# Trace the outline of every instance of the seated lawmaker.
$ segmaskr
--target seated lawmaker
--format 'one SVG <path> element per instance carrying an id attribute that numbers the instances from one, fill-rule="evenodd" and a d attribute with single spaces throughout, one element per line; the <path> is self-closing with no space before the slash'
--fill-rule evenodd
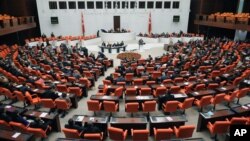
<path id="1" fill-rule="evenodd" d="M 82 126 L 77 125 L 71 117 L 68 121 L 68 124 L 65 124 L 65 128 L 72 129 L 74 129 L 78 131 L 79 132 L 85 131 L 83 130 L 86 129 Z"/>
<path id="2" fill-rule="evenodd" d="M 92 123 L 85 122 L 84 127 L 83 134 L 88 133 L 100 133 L 101 135 L 101 130 L 96 126 Z"/>
<path id="3" fill-rule="evenodd" d="M 0 111 L 0 119 L 5 121 L 8 122 L 12 121 L 12 119 L 10 115 L 8 114 L 7 113 L 5 108 L 1 108 Z"/>
<path id="4" fill-rule="evenodd" d="M 34 119 L 34 121 L 30 123 L 29 127 L 36 128 L 40 128 L 44 130 L 48 129 L 46 128 L 51 128 L 50 125 L 51 125 L 51 121 L 48 121 L 46 122 L 39 117 L 38 117 Z"/>
<path id="5" fill-rule="evenodd" d="M 26 119 L 26 117 L 20 116 L 18 111 L 13 111 L 15 112 L 11 113 L 11 115 L 10 115 L 12 119 L 12 121 L 21 123 L 26 126 L 30 125 L 29 124 L 29 123 Z"/>

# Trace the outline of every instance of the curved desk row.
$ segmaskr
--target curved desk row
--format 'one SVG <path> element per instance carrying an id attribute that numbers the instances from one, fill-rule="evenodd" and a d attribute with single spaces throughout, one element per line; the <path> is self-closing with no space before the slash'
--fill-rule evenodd
<path id="1" fill-rule="evenodd" d="M 136 40 L 139 41 L 141 38 L 144 42 L 149 43 L 162 43 L 169 44 L 171 42 L 174 44 L 178 42 L 179 41 L 186 42 L 198 40 L 204 40 L 204 37 L 176 37 L 162 38 L 164 37 L 158 38 L 154 38 L 144 37 L 136 36 Z"/>
<path id="2" fill-rule="evenodd" d="M 123 33 L 107 33 L 101 32 L 100 34 L 102 41 L 107 42 L 112 42 L 110 43 L 117 42 L 125 41 L 134 40 L 135 38 L 135 33 L 131 32 Z"/>
<path id="3" fill-rule="evenodd" d="M 95 39 L 83 40 L 73 40 L 69 41 L 65 40 L 59 40 L 49 41 L 49 43 L 53 46 L 59 46 L 63 43 L 64 44 L 68 44 L 74 46 L 78 43 L 79 45 L 83 46 L 87 45 L 91 45 L 95 44 L 99 42 L 101 42 L 101 38 L 93 38 Z M 43 43 L 46 47 L 47 43 L 46 42 L 34 41 L 35 42 L 30 42 L 29 41 L 28 46 L 34 47 L 32 46 L 37 46 L 37 44 L 41 44 Z"/>
<path id="4" fill-rule="evenodd" d="M 125 46 L 121 46 L 111 47 L 112 48 L 104 46 L 99 46 L 100 49 L 101 47 L 101 52 L 103 52 L 104 54 L 105 50 L 108 50 L 108 53 L 116 53 L 120 53 L 120 50 L 124 51 L 125 53 L 127 45 L 123 45 Z M 116 52 L 115 51 L 116 49 Z"/>

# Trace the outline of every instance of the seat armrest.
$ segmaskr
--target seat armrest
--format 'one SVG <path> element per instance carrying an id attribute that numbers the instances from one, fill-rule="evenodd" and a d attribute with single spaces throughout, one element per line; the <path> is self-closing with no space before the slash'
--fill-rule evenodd
<path id="1" fill-rule="evenodd" d="M 128 130 L 125 130 L 123 134 L 124 140 L 127 135 Z"/>
<path id="2" fill-rule="evenodd" d="M 33 94 L 32 96 L 31 94 L 32 98 L 38 97 L 37 94 Z"/>

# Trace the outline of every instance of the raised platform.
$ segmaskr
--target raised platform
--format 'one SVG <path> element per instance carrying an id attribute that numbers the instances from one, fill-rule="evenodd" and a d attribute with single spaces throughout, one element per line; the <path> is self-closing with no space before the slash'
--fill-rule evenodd
<path id="1" fill-rule="evenodd" d="M 111 43 L 117 42 L 126 41 L 134 40 L 135 38 L 135 33 L 131 32 L 123 33 L 108 33 L 100 32 L 100 34 L 101 40 L 108 43 L 108 42 Z"/>

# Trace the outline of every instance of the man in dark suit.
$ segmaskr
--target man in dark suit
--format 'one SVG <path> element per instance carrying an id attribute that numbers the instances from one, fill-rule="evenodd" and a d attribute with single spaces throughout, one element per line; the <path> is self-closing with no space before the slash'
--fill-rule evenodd
<path id="1" fill-rule="evenodd" d="M 0 111 L 0 119 L 5 121 L 8 122 L 12 121 L 11 115 L 10 117 L 6 112 L 5 108 L 1 108 Z"/>
<path id="2" fill-rule="evenodd" d="M 34 119 L 34 122 L 31 122 L 29 126 L 29 127 L 36 128 L 40 128 L 44 130 L 47 130 L 45 129 L 50 128 L 51 122 L 52 121 L 46 121 L 48 122 L 43 121 L 40 117 L 38 117 Z"/>
<path id="3" fill-rule="evenodd" d="M 52 86 L 44 92 L 41 96 L 41 98 L 50 98 L 54 100 L 59 97 L 57 93 L 56 95 L 55 88 L 56 87 Z"/>
<path id="4" fill-rule="evenodd" d="M 83 134 L 88 133 L 101 133 L 101 130 L 96 126 L 92 123 L 85 122 L 84 127 Z"/>
<path id="5" fill-rule="evenodd" d="M 121 76 L 120 76 L 116 79 L 116 83 L 119 82 L 125 82 L 125 78 Z"/>
<path id="6" fill-rule="evenodd" d="M 78 126 L 80 125 L 75 124 L 74 120 L 71 118 L 68 120 L 68 124 L 65 124 L 65 128 L 71 129 L 75 129 L 79 132 L 85 131 L 83 130 L 86 129 L 82 126 Z"/>

